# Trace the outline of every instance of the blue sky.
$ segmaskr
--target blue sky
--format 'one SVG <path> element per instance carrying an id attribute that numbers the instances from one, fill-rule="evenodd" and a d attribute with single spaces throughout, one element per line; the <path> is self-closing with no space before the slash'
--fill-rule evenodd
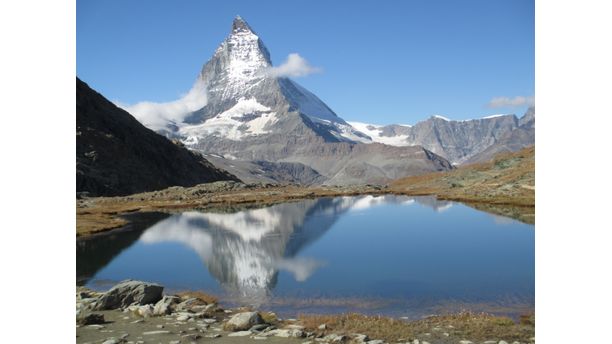
<path id="1" fill-rule="evenodd" d="M 77 0 L 77 76 L 111 100 L 129 104 L 147 100 L 159 102 L 174 100 L 189 90 L 202 66 L 229 32 L 233 18 L 238 14 L 248 22 L 268 47 L 275 65 L 281 64 L 290 53 L 298 53 L 311 64 L 322 69 L 322 73 L 294 79 L 317 95 L 345 120 L 382 124 L 399 123 L 411 124 L 437 113 L 453 119 L 475 118 L 498 113 L 524 114 L 527 105 L 490 107 L 488 102 L 497 97 L 532 97 L 534 93 L 534 0 L 482 0 L 448 1 L 434 0 L 391 1 L 211 1 Z"/>

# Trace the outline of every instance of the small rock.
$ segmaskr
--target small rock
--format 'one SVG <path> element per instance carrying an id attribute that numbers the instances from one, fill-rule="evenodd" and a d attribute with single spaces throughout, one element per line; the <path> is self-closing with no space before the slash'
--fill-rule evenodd
<path id="1" fill-rule="evenodd" d="M 233 315 L 225 324 L 223 328 L 227 331 L 240 331 L 247 330 L 253 326 L 259 324 L 263 323 L 263 320 L 260 315 L 256 312 L 244 312 Z"/>
<path id="2" fill-rule="evenodd" d="M 213 318 L 209 319 L 203 319 L 202 321 L 207 324 L 212 324 L 217 322 L 217 320 Z"/>
<path id="3" fill-rule="evenodd" d="M 460 340 L 459 343 L 462 344 L 473 344 L 473 342 L 468 340 Z"/>
<path id="4" fill-rule="evenodd" d="M 90 329 L 99 329 L 97 330 L 102 329 L 106 327 L 103 325 L 95 324 L 93 325 L 87 325 L 86 327 Z"/>
<path id="5" fill-rule="evenodd" d="M 142 333 L 142 335 L 151 335 L 166 334 L 170 334 L 170 331 L 166 330 L 157 330 L 155 331 L 147 331 Z"/>
<path id="6" fill-rule="evenodd" d="M 423 341 L 422 344 L 431 344 L 429 342 L 425 341 Z"/>
<path id="7" fill-rule="evenodd" d="M 260 332 L 269 327 L 269 325 L 267 324 L 257 324 L 259 325 L 255 325 L 250 328 L 249 331 L 256 332 Z"/>
<path id="8" fill-rule="evenodd" d="M 325 330 L 327 329 L 327 325 L 326 324 L 322 324 L 318 326 L 318 329 L 321 330 Z"/>
<path id="9" fill-rule="evenodd" d="M 184 315 L 179 315 L 176 319 L 177 321 L 181 321 L 182 322 L 186 321 L 190 318 L 189 315 L 183 314 Z"/>
<path id="10" fill-rule="evenodd" d="M 239 332 L 235 332 L 228 334 L 228 337 L 239 337 L 248 336 L 252 334 L 252 332 L 250 331 L 237 331 Z"/>
<path id="11" fill-rule="evenodd" d="M 157 327 L 155 328 L 163 329 L 164 327 L 164 325 L 163 324 L 159 324 L 155 326 Z"/>
<path id="12" fill-rule="evenodd" d="M 201 338 L 201 335 L 197 334 L 183 334 L 185 335 L 181 335 L 181 337 L 192 341 L 196 341 Z"/>
<path id="13" fill-rule="evenodd" d="M 135 313 L 140 316 L 144 318 L 147 318 L 153 316 L 153 311 L 154 309 L 152 305 L 145 305 L 138 307 Z"/>
<path id="14" fill-rule="evenodd" d="M 170 344 L 180 344 L 181 341 L 179 340 L 173 340 L 168 343 Z"/>
<path id="15" fill-rule="evenodd" d="M 509 344 L 505 341 L 501 340 L 497 343 L 500 344 Z"/>
<path id="16" fill-rule="evenodd" d="M 358 343 L 364 343 L 368 341 L 369 339 L 370 338 L 366 335 L 362 334 L 354 334 L 353 337 L 353 341 L 357 342 Z"/>
<path id="17" fill-rule="evenodd" d="M 444 331 L 443 336 L 448 337 L 450 336 L 450 334 L 446 332 L 445 333 Z"/>
<path id="18" fill-rule="evenodd" d="M 267 340 L 267 337 L 261 336 L 255 336 L 251 338 L 254 338 L 252 339 L 259 340 Z"/>
<path id="19" fill-rule="evenodd" d="M 179 297 L 173 296 L 164 295 L 162 299 L 158 301 L 155 305 L 153 312 L 154 315 L 159 316 L 164 315 L 171 314 L 175 305 L 179 303 L 180 299 Z"/>
<path id="20" fill-rule="evenodd" d="M 418 344 L 421 342 L 417 339 L 414 339 L 412 342 L 412 344 Z"/>
<path id="21" fill-rule="evenodd" d="M 108 338 L 101 344 L 118 344 L 122 342 L 123 340 L 118 339 L 114 338 L 110 337 L 112 338 Z"/>
<path id="22" fill-rule="evenodd" d="M 222 336 L 219 334 L 208 334 L 203 337 L 210 338 L 219 338 Z"/>
<path id="23" fill-rule="evenodd" d="M 384 341 L 382 340 L 371 340 L 366 343 L 368 344 L 384 344 Z"/>
<path id="24" fill-rule="evenodd" d="M 82 325 L 102 324 L 105 323 L 104 314 L 90 313 L 77 319 L 77 324 Z"/>
<path id="25" fill-rule="evenodd" d="M 143 319 L 139 319 L 134 321 L 130 322 L 133 324 L 143 323 L 144 321 Z"/>
<path id="26" fill-rule="evenodd" d="M 484 341 L 483 344 L 497 344 L 497 341 L 491 340 L 487 340 L 489 341 Z"/>

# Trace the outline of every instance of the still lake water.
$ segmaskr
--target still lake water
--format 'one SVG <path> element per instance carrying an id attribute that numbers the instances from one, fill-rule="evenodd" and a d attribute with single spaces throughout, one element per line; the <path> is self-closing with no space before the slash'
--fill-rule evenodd
<path id="1" fill-rule="evenodd" d="M 80 284 L 103 290 L 122 279 L 136 279 L 160 283 L 170 291 L 187 290 L 202 290 L 217 295 L 225 305 L 250 304 L 291 317 L 299 313 L 335 313 L 349 311 L 414 318 L 429 314 L 466 309 L 514 316 L 534 309 L 534 226 L 476 210 L 460 203 L 439 201 L 432 197 L 378 196 L 357 196 L 307 200 L 233 212 L 188 212 L 172 215 L 153 215 L 137 220 L 130 230 L 77 242 L 77 279 Z"/>

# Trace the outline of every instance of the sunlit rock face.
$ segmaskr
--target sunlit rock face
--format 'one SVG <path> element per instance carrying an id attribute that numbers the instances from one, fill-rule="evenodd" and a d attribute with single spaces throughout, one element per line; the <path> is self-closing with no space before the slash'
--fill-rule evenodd
<path id="1" fill-rule="evenodd" d="M 140 237 L 140 241 L 147 243 L 155 243 L 171 241 L 183 243 L 193 249 L 200 257 L 210 272 L 234 300 L 254 305 L 259 305 L 267 301 L 276 283 L 278 271 L 283 270 L 291 273 L 297 281 L 305 281 L 324 263 L 308 257 L 295 257 L 301 250 L 324 234 L 342 214 L 348 211 L 357 211 L 385 203 L 407 203 L 406 199 L 393 196 L 361 196 L 357 197 L 326 198 L 281 204 L 265 208 L 245 210 L 234 213 L 212 213 L 190 212 L 174 215 L 158 223 L 149 229 Z"/>

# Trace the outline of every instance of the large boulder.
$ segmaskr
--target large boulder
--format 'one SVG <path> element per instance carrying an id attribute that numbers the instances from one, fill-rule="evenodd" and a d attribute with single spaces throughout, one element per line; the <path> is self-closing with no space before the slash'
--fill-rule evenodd
<path id="1" fill-rule="evenodd" d="M 125 308 L 133 304 L 140 305 L 153 304 L 157 302 L 162 298 L 163 286 L 156 284 L 139 281 L 127 280 L 119 283 L 101 296 L 96 303 L 95 308 L 97 310 L 104 310 L 121 308 Z"/>
<path id="2" fill-rule="evenodd" d="M 259 313 L 255 312 L 244 312 L 233 315 L 224 325 L 224 330 L 229 331 L 242 331 L 249 330 L 252 326 L 260 324 L 264 322 Z"/>

